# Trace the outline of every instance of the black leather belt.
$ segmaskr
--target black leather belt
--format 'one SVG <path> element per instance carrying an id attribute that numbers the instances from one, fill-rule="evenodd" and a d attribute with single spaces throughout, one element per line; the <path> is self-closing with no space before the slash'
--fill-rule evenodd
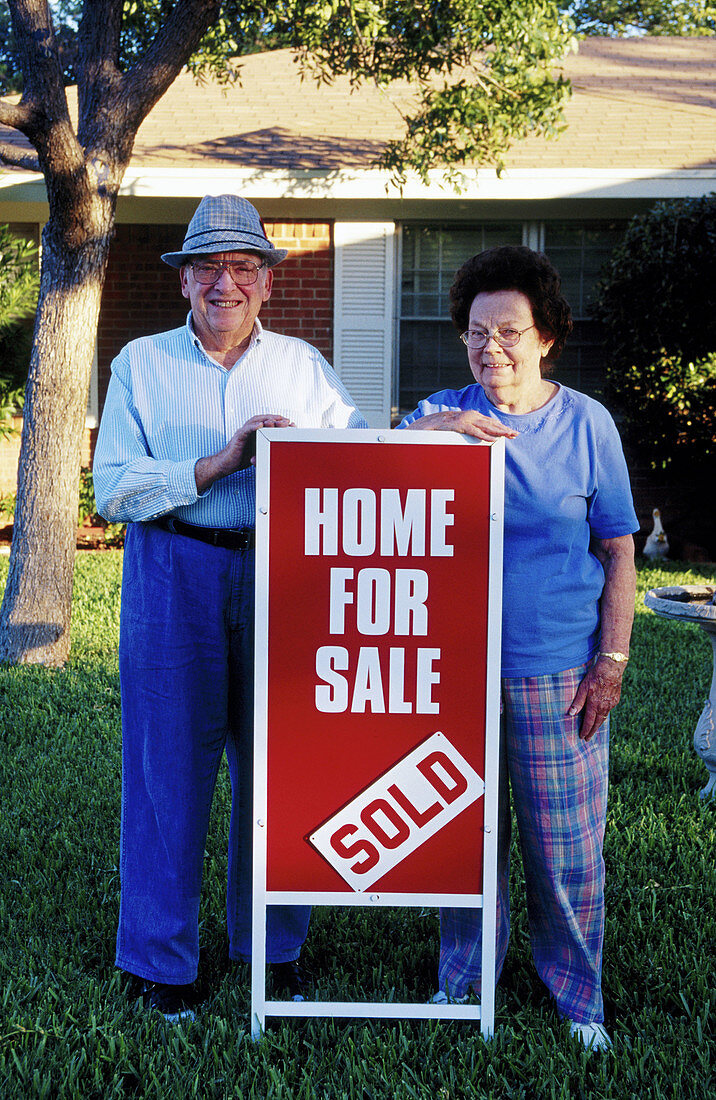
<path id="1" fill-rule="evenodd" d="M 236 529 L 223 528 L 215 529 L 186 523 L 173 516 L 162 516 L 150 521 L 155 525 L 169 532 L 183 535 L 217 547 L 234 550 L 247 550 L 253 548 L 255 544 L 255 529 L 247 527 Z"/>

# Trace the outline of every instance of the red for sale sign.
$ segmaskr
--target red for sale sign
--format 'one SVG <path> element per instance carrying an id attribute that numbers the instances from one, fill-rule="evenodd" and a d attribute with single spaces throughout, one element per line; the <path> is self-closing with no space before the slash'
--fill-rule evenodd
<path id="1" fill-rule="evenodd" d="M 352 431 L 348 432 L 260 431 L 259 435 L 257 506 L 257 725 L 256 808 L 267 900 L 360 903 L 366 893 L 394 904 L 428 896 L 453 904 L 473 903 L 483 891 L 483 844 L 495 801 L 499 656 L 503 444 L 480 445 L 450 433 Z"/>

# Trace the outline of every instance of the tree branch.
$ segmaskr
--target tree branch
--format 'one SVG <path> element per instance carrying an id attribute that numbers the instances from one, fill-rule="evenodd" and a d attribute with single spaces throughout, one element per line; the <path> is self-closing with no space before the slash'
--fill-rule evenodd
<path id="1" fill-rule="evenodd" d="M 80 140 L 83 144 L 83 129 L 114 96 L 121 79 L 118 63 L 123 9 L 123 0 L 93 0 L 92 4 L 85 2 L 78 32 L 77 72 L 79 131 Z"/>
<path id="2" fill-rule="evenodd" d="M 34 112 L 31 106 L 27 102 L 11 103 L 4 99 L 0 99 L 0 124 L 17 130 L 25 134 L 32 126 L 34 118 Z"/>
<path id="3" fill-rule="evenodd" d="M 130 124 L 137 128 L 174 80 L 195 50 L 212 21 L 218 17 L 221 7 L 221 0 L 179 0 L 159 30 L 153 42 L 144 55 L 122 78 L 123 101 L 132 118 Z"/>
<path id="4" fill-rule="evenodd" d="M 43 118 L 49 125 L 48 108 L 53 122 L 64 120 L 69 121 L 69 112 L 64 91 L 62 72 L 54 29 L 47 0 L 8 0 L 11 18 L 24 81 L 21 103 L 32 107 L 31 127 L 35 130 Z"/>
<path id="5" fill-rule="evenodd" d="M 24 80 L 24 86 L 19 108 L 22 114 L 15 114 L 15 122 L 38 152 L 40 170 L 47 176 L 65 176 L 71 164 L 76 171 L 81 161 L 81 153 L 71 121 L 64 85 L 58 47 L 48 3 L 44 0 L 8 0 L 16 44 Z"/>
<path id="6" fill-rule="evenodd" d="M 78 31 L 79 52 L 83 55 L 83 65 L 87 65 L 93 57 L 101 61 L 110 60 L 117 66 L 119 54 L 119 48 L 123 9 L 123 0 L 94 0 L 90 3 L 85 1 Z"/>
<path id="7" fill-rule="evenodd" d="M 36 172 L 41 171 L 38 157 L 36 153 L 11 144 L 7 142 L 0 141 L 0 160 L 3 164 Z"/>

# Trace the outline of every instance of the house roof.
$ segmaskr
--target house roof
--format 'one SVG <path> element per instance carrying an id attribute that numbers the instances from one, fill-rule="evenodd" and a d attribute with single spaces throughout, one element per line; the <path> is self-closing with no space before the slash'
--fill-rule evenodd
<path id="1" fill-rule="evenodd" d="M 188 165 L 310 169 L 369 168 L 388 140 L 401 135 L 400 111 L 411 103 L 411 86 L 399 81 L 384 92 L 367 84 L 352 92 L 348 78 L 339 76 L 329 87 L 304 78 L 289 49 L 242 58 L 241 84 L 224 93 L 216 83 L 197 88 L 189 74 L 181 74 L 139 130 L 133 157 L 133 165 Z M 696 167 L 716 169 L 716 38 L 645 38 L 618 39 L 588 38 L 580 43 L 578 53 L 566 57 L 563 67 L 574 88 L 566 110 L 568 129 L 555 140 L 532 137 L 514 145 L 507 161 L 514 168 L 576 167 L 589 168 L 629 167 L 647 169 L 682 170 Z"/>
<path id="2" fill-rule="evenodd" d="M 126 196 L 189 196 L 219 189 L 241 189 L 246 196 L 377 198 L 386 196 L 387 176 L 373 167 L 386 141 L 402 133 L 401 115 L 415 94 L 408 83 L 399 82 L 382 91 L 368 84 L 354 90 L 345 76 L 326 86 L 304 75 L 290 50 L 281 50 L 241 58 L 241 83 L 226 90 L 215 81 L 197 85 L 187 72 L 180 75 L 140 128 L 122 190 Z M 566 107 L 567 129 L 554 139 L 531 137 L 516 143 L 506 155 L 508 171 L 499 179 L 493 169 L 470 170 L 467 191 L 470 198 L 655 197 L 705 193 L 716 188 L 716 38 L 643 37 L 639 38 L 586 38 L 562 65 L 574 92 Z M 435 185 L 408 184 L 414 196 L 438 197 L 440 173 L 435 172 Z M 19 135 L 0 129 L 0 138 Z"/>

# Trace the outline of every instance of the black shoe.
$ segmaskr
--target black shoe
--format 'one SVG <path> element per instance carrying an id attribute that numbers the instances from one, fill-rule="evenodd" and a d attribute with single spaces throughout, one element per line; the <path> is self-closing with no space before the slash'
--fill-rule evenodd
<path id="1" fill-rule="evenodd" d="M 290 999 L 294 1001 L 304 1001 L 308 980 L 308 976 L 297 960 L 287 962 L 269 963 L 268 968 L 273 988 L 275 994 L 287 994 L 288 996 L 282 999 Z"/>
<path id="2" fill-rule="evenodd" d="M 158 1011 L 168 1023 L 175 1024 L 191 1022 L 195 1021 L 195 1013 L 191 1006 L 193 999 L 193 985 L 172 985 L 163 983 L 144 981 L 139 995 L 145 1009 L 152 1009 Z"/>

